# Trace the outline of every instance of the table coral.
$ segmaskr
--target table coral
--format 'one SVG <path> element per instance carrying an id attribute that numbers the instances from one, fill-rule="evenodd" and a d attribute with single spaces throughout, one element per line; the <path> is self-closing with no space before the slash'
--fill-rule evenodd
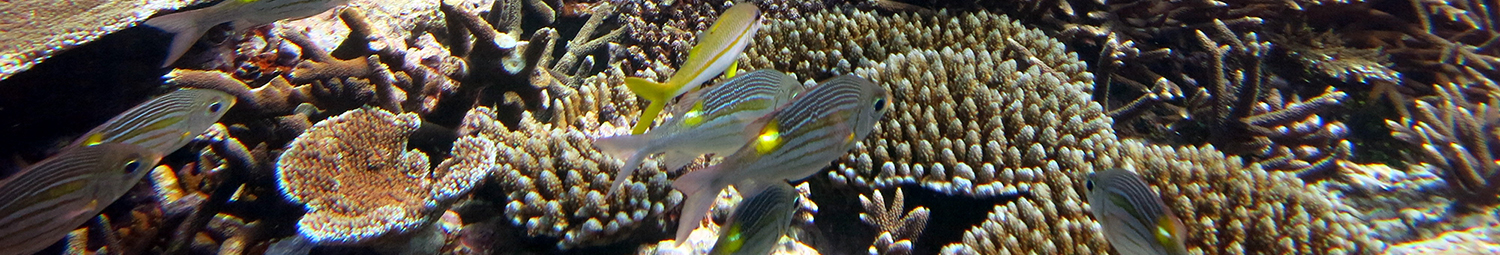
<path id="1" fill-rule="evenodd" d="M 4 36 L 0 36 L 0 81 L 18 72 L 23 71 L 57 53 L 83 44 L 109 33 L 130 27 L 136 23 L 149 17 L 158 10 L 179 8 L 202 0 L 154 0 L 108 1 L 99 0 L 81 1 L 24 0 L 0 2 L 0 27 L 0 31 L 5 31 Z"/>
<path id="2" fill-rule="evenodd" d="M 383 236 L 403 234 L 429 224 L 445 211 L 447 204 L 463 194 L 488 175 L 494 162 L 495 150 L 494 142 L 483 137 L 463 136 L 453 145 L 452 158 L 444 161 L 435 169 L 429 169 L 427 155 L 417 150 L 406 151 L 406 139 L 422 124 L 417 115 L 409 113 L 395 114 L 376 109 L 357 109 L 319 122 L 295 140 L 279 159 L 277 173 L 282 191 L 292 201 L 306 204 L 309 212 L 298 222 L 299 232 L 317 244 L 361 244 Z"/>

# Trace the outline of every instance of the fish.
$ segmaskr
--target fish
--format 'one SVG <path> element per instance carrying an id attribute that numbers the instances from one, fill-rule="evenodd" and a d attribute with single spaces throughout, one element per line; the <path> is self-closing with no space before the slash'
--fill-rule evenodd
<path id="1" fill-rule="evenodd" d="M 299 19 L 309 17 L 347 3 L 349 0 L 224 0 L 206 8 L 178 12 L 149 19 L 143 24 L 175 34 L 169 46 L 169 54 L 160 67 L 165 68 L 176 62 L 208 29 L 223 23 L 230 22 L 233 31 L 243 31 L 247 29 L 285 19 Z"/>
<path id="2" fill-rule="evenodd" d="M 790 101 L 803 90 L 802 84 L 789 75 L 775 70 L 763 69 L 743 74 L 709 88 L 684 95 L 684 102 L 692 102 L 692 106 L 674 110 L 676 116 L 657 128 L 643 134 L 614 136 L 595 139 L 593 145 L 601 151 L 619 158 L 627 159 L 624 166 L 614 179 L 608 194 L 613 195 L 639 166 L 644 157 L 657 153 L 665 153 L 661 158 L 670 171 L 683 167 L 702 154 L 728 155 L 751 140 L 742 134 L 745 126 Z"/>
<path id="3" fill-rule="evenodd" d="M 683 193 L 684 200 L 676 236 L 678 243 L 683 243 L 693 228 L 692 224 L 702 219 L 720 190 L 733 183 L 744 194 L 754 194 L 777 182 L 805 178 L 827 167 L 832 161 L 845 154 L 873 131 L 875 125 L 892 106 L 891 94 L 882 87 L 858 76 L 844 75 L 827 80 L 796 97 L 792 102 L 754 121 L 742 132 L 752 140 L 718 163 L 706 168 L 687 173 L 673 181 L 672 186 Z"/>
<path id="4" fill-rule="evenodd" d="M 709 253 L 715 255 L 758 255 L 769 254 L 777 245 L 779 240 L 788 230 L 797 207 L 798 192 L 790 184 L 784 182 L 777 184 L 773 184 L 759 193 L 744 200 L 731 214 L 728 220 L 720 230 L 717 240 Z"/>
<path id="5" fill-rule="evenodd" d="M 667 101 L 696 88 L 698 84 L 708 81 L 735 64 L 741 53 L 761 26 L 761 10 L 754 4 L 745 3 L 735 5 L 726 10 L 706 32 L 699 36 L 699 40 L 688 52 L 687 59 L 679 68 L 675 74 L 664 83 L 658 83 L 644 78 L 632 77 L 624 78 L 628 89 L 650 102 L 647 108 L 641 113 L 640 118 L 632 129 L 632 134 L 642 134 L 665 107 Z"/>
<path id="6" fill-rule="evenodd" d="M 8 179 L 0 180 L 0 254 L 31 254 L 46 248 L 98 214 L 107 206 L 127 192 L 156 165 L 161 156 L 144 147 L 122 143 L 106 143 L 66 150 L 30 166 Z"/>
<path id="7" fill-rule="evenodd" d="M 1174 255 L 1187 254 L 1183 241 L 1185 232 L 1183 222 L 1171 212 L 1159 195 L 1152 191 L 1140 176 L 1130 171 L 1117 168 L 1089 174 L 1086 184 L 1088 201 L 1093 215 L 1102 227 L 1106 238 L 1118 253 L 1129 255 Z"/>
<path id="8" fill-rule="evenodd" d="M 222 117 L 236 102 L 235 97 L 219 90 L 186 88 L 172 91 L 135 106 L 101 124 L 80 137 L 66 148 L 72 148 L 96 145 L 106 143 L 126 143 L 144 147 L 159 155 L 171 154 L 205 131 Z"/>

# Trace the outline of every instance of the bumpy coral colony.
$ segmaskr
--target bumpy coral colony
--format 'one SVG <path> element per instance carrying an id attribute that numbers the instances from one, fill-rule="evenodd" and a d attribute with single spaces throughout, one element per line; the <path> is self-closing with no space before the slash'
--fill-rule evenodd
<path id="1" fill-rule="evenodd" d="M 1477 0 L 934 1 L 848 0 L 657 1 L 613 0 L 350 0 L 320 15 L 250 27 L 196 23 L 209 31 L 168 68 L 156 67 L 165 56 L 172 29 L 139 25 L 155 17 L 199 8 L 261 24 L 277 17 L 268 0 L 249 6 L 215 1 L 143 1 L 0 1 L 0 69 L 0 192 L 0 221 L 38 216 L 24 209 L 69 201 L 71 181 L 33 192 L 11 180 L 26 167 L 71 150 L 66 146 L 90 128 L 151 96 L 182 88 L 219 90 L 235 98 L 218 123 L 154 165 L 139 168 L 147 178 L 111 204 L 86 208 L 98 213 L 41 253 L 94 254 L 559 254 L 704 254 L 754 238 L 757 251 L 775 239 L 772 254 L 1138 254 L 1142 247 L 1182 244 L 1186 254 L 1500 254 L 1500 98 L 1500 6 Z M 625 86 L 627 77 L 660 82 L 695 67 L 683 66 L 702 37 L 729 33 L 708 33 L 732 5 L 757 5 L 760 25 L 740 55 L 731 71 L 775 70 L 810 88 L 845 74 L 872 82 L 891 94 L 871 132 L 815 175 L 787 180 L 797 193 L 795 205 L 775 204 L 777 220 L 733 222 L 745 187 L 725 187 L 705 217 L 681 210 L 690 198 L 673 181 L 720 163 L 727 154 L 696 157 L 683 169 L 670 169 L 664 158 L 649 154 L 637 167 L 600 150 L 594 141 L 696 114 L 693 96 L 649 102 Z M 1135 173 L 1146 186 L 1090 202 L 1091 174 L 1111 169 Z M 1140 211 L 1140 196 L 1158 196 L 1171 221 L 1101 214 Z M 58 108 L 56 100 L 96 100 L 83 105 L 99 109 Z M 666 105 L 664 116 L 641 116 L 648 103 Z M 782 110 L 758 116 L 728 116 L 753 124 Z M 744 140 L 770 139 L 758 125 Z M 1123 234 L 1114 226 L 1155 227 Z M 730 79 L 724 75 L 703 83 L 699 90 Z M 681 241 L 672 236 L 678 228 L 694 230 Z M 771 229 L 777 236 L 741 236 Z M 1159 243 L 1122 245 L 1134 239 Z M 611 195 L 616 178 L 625 182 Z"/>

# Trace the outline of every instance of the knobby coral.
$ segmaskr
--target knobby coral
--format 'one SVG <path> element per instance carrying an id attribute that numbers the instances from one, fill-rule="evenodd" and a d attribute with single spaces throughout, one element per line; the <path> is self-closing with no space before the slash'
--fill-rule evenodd
<path id="1" fill-rule="evenodd" d="M 425 227 L 445 211 L 448 203 L 461 196 L 490 173 L 496 152 L 495 142 L 483 137 L 463 136 L 453 145 L 452 158 L 444 161 L 435 169 L 429 169 L 427 155 L 417 150 L 406 151 L 406 139 L 422 124 L 417 115 L 410 113 L 394 114 L 377 109 L 357 109 L 317 123 L 296 139 L 279 159 L 277 173 L 282 191 L 292 201 L 306 204 L 309 212 L 298 222 L 299 232 L 316 243 L 337 244 L 361 244 L 383 236 L 402 234 Z"/>
<path id="2" fill-rule="evenodd" d="M 1136 140 L 1121 141 L 1110 127 L 1113 121 L 1090 95 L 1094 78 L 1080 61 L 1057 41 L 999 15 L 979 12 L 925 16 L 897 13 L 885 18 L 864 11 L 835 10 L 792 20 L 771 20 L 748 54 L 749 66 L 789 71 L 804 79 L 817 79 L 847 72 L 866 77 L 894 92 L 896 109 L 828 175 L 837 184 L 877 188 L 910 183 L 952 195 L 990 197 L 1016 190 L 1026 190 L 1031 196 L 993 208 L 987 222 L 970 229 L 963 241 L 945 248 L 948 252 L 992 254 L 1025 253 L 1087 254 L 1110 250 L 1083 197 L 1082 177 L 1099 168 L 1132 167 L 1155 179 L 1149 180 L 1181 218 L 1189 219 L 1190 249 L 1211 253 L 1264 251 L 1268 253 L 1377 252 L 1384 249 L 1383 242 L 1369 238 L 1369 229 L 1352 210 L 1321 188 L 1307 185 L 1290 173 L 1267 171 L 1257 164 L 1245 164 L 1210 147 L 1148 145 Z"/>

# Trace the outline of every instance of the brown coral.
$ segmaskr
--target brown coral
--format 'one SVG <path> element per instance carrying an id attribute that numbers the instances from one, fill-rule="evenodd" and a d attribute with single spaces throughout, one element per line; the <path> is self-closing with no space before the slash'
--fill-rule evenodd
<path id="1" fill-rule="evenodd" d="M 409 113 L 395 114 L 376 109 L 357 109 L 317 123 L 294 141 L 278 160 L 278 175 L 281 189 L 290 200 L 307 205 L 309 211 L 299 222 L 299 232 L 316 243 L 345 244 L 360 244 L 387 235 L 407 233 L 429 224 L 445 210 L 445 205 L 472 187 L 489 173 L 495 152 L 494 142 L 481 137 L 463 136 L 453 146 L 452 158 L 441 163 L 437 169 L 429 169 L 427 156 L 416 150 L 405 151 L 406 138 L 422 124 L 417 115 Z"/>
<path id="2" fill-rule="evenodd" d="M 1383 244 L 1365 234 L 1370 232 L 1353 211 L 1335 200 L 1337 196 L 1303 184 L 1289 173 L 1267 172 L 1211 149 L 1149 145 L 1134 141 L 1121 142 L 1110 128 L 1112 121 L 1090 96 L 1092 77 L 1081 62 L 1058 42 L 999 15 L 982 12 L 913 17 L 898 13 L 887 18 L 860 11 L 839 10 L 808 15 L 808 19 L 769 22 L 748 54 L 750 66 L 790 71 L 807 80 L 851 72 L 871 79 L 893 91 L 896 107 L 884 122 L 828 175 L 838 184 L 877 188 L 910 183 L 953 195 L 991 197 L 1022 188 L 1032 195 L 991 210 L 990 221 L 972 229 L 962 244 L 951 245 L 946 252 L 1091 254 L 1110 249 L 1088 211 L 1088 204 L 1082 198 L 1082 177 L 1096 169 L 1132 165 L 1157 176 L 1161 191 L 1178 213 L 1196 221 L 1189 226 L 1191 248 L 1207 252 L 1227 252 L 1266 247 L 1268 253 L 1361 252 L 1384 250 Z M 1254 198 L 1245 198 L 1254 187 L 1279 187 Z M 1193 169 L 1218 168 L 1211 178 Z M 1330 232 L 1343 233 L 1332 237 L 1312 234 Z M 1240 203 L 1223 201 L 1232 194 Z M 1242 45 L 1259 41 L 1235 40 Z"/>
<path id="3" fill-rule="evenodd" d="M 1499 148 L 1494 147 L 1500 140 L 1500 104 L 1500 97 L 1494 94 L 1498 85 L 1487 79 L 1433 85 L 1439 96 L 1412 101 L 1412 116 L 1403 118 L 1399 121 L 1386 120 L 1392 131 L 1392 136 L 1420 148 L 1414 151 L 1418 161 L 1447 171 L 1444 178 L 1460 197 L 1479 199 L 1470 202 L 1481 204 L 1496 204 L 1496 194 L 1500 192 L 1500 164 L 1495 161 Z"/>

